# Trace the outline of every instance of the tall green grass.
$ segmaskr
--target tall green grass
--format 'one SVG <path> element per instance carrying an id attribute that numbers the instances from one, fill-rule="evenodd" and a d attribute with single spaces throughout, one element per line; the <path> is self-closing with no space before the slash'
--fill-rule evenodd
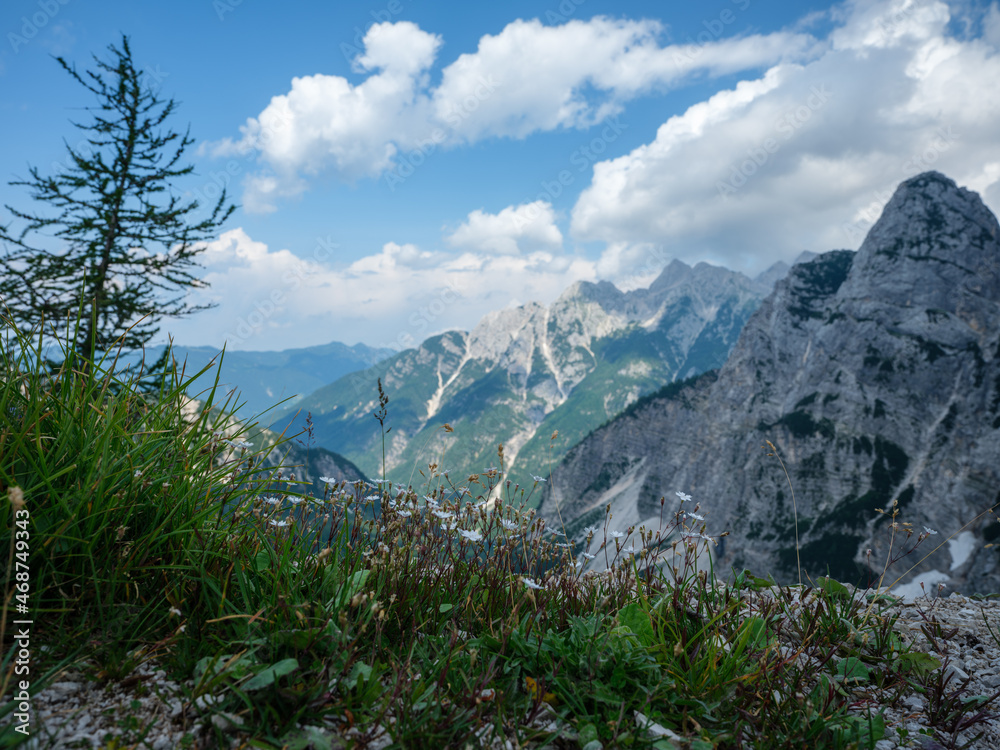
<path id="1" fill-rule="evenodd" d="M 721 585 L 704 550 L 715 543 L 700 507 L 682 495 L 661 498 L 661 526 L 612 534 L 607 523 L 572 541 L 527 508 L 542 479 L 521 488 L 506 477 L 502 445 L 495 465 L 461 478 L 430 462 L 420 488 L 330 480 L 322 498 L 301 493 L 249 450 L 244 427 L 234 423 L 212 387 L 194 407 L 184 394 L 192 379 L 171 371 L 154 394 L 143 394 L 105 364 L 82 371 L 44 368 L 39 342 L 7 327 L 0 376 L 0 559 L 5 559 L 3 693 L 10 691 L 14 649 L 6 635 L 16 599 L 14 509 L 28 509 L 34 691 L 43 689 L 65 665 L 74 665 L 96 679 L 121 680 L 141 661 L 156 659 L 183 686 L 180 698 L 210 729 L 189 735 L 191 747 L 363 747 L 382 738 L 402 748 L 487 747 L 509 741 L 513 747 L 868 748 L 897 730 L 885 723 L 882 709 L 916 689 L 937 697 L 928 726 L 942 742 L 954 741 L 955 711 L 974 729 L 994 699 L 968 702 L 960 688 L 941 684 L 937 660 L 912 650 L 895 632 L 888 598 L 820 578 L 815 587 L 773 585 L 746 572 Z M 135 727 L 108 741 L 107 748 L 136 746 L 147 727 Z M 585 562 L 599 555 L 608 565 L 601 573 L 586 573 Z M 389 400 L 383 392 L 378 422 L 391 424 Z"/>

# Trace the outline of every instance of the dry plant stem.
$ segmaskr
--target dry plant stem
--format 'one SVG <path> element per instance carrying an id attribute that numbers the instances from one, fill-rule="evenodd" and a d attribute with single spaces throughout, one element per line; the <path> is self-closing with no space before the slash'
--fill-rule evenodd
<path id="1" fill-rule="evenodd" d="M 548 447 L 550 460 L 549 461 L 549 480 L 551 484 L 551 473 L 552 457 L 551 459 L 552 445 L 553 441 L 558 437 L 558 430 L 552 433 Z M 556 499 L 555 504 L 557 516 L 559 519 L 560 527 L 565 535 L 566 526 L 563 519 L 562 520 L 561 511 L 558 501 Z M 553 498 L 555 500 L 554 495 Z"/>
<path id="2" fill-rule="evenodd" d="M 992 512 L 999 504 L 995 504 L 979 514 L 943 540 L 900 575 L 886 588 L 891 589 L 916 567 L 963 531 L 985 515 Z M 884 568 L 879 580 L 877 589 L 881 589 L 891 557 L 892 544 L 895 534 L 895 524 L 891 524 L 892 534 Z M 892 519 L 899 513 L 896 507 L 897 502 L 894 498 Z M 866 618 L 870 613 L 874 603 L 874 599 L 866 611 Z"/>
<path id="3" fill-rule="evenodd" d="M 890 527 L 891 531 L 890 538 L 889 547 L 887 551 L 885 564 L 879 578 L 877 589 L 881 589 L 891 558 L 893 544 L 897 527 L 895 521 L 898 514 L 898 501 L 894 498 L 893 500 Z M 869 605 L 866 615 L 870 614 L 872 604 Z M 902 576 L 900 576 L 892 585 L 898 582 Z"/>
<path id="4" fill-rule="evenodd" d="M 800 587 L 802 584 L 802 577 L 800 557 L 800 551 L 797 516 L 797 507 L 793 488 L 787 470 L 774 445 L 770 440 L 766 440 L 767 445 L 771 448 L 772 453 L 768 454 L 777 458 L 786 477 L 792 498 L 796 545 L 796 556 L 798 575 L 798 580 Z"/>

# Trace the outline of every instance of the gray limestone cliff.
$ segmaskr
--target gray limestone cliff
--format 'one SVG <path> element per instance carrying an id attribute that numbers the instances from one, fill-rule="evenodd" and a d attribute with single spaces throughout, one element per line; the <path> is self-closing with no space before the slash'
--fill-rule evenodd
<path id="1" fill-rule="evenodd" d="M 554 518 L 557 505 L 572 534 L 602 519 L 609 503 L 618 529 L 634 523 L 657 527 L 662 496 L 671 512 L 676 508 L 675 490 L 689 493 L 703 506 L 711 535 L 729 531 L 714 553 L 723 571 L 733 566 L 791 581 L 797 576 L 792 495 L 781 465 L 761 447 L 772 440 L 788 469 L 797 509 L 801 564 L 811 576 L 829 574 L 852 583 L 869 581 L 867 549 L 875 574 L 902 543 L 900 531 L 891 542 L 890 518 L 875 511 L 897 506 L 900 521 L 912 524 L 911 546 L 925 526 L 938 532 L 888 571 L 886 585 L 916 563 L 906 580 L 943 581 L 967 593 L 1000 591 L 1000 524 L 989 511 L 1000 499 L 1000 227 L 980 198 L 937 172 L 927 172 L 902 183 L 858 251 L 832 251 L 792 268 L 746 324 L 724 367 L 683 386 L 673 385 L 638 404 L 574 448 L 555 472 L 541 511 Z"/>

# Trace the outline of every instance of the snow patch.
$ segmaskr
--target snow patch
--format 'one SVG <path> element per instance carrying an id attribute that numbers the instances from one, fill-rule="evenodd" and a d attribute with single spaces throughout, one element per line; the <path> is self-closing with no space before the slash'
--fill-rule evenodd
<path id="1" fill-rule="evenodd" d="M 963 531 L 956 537 L 948 540 L 949 550 L 952 560 L 950 571 L 955 571 L 965 563 L 971 556 L 976 546 L 976 537 L 971 531 Z"/>
<path id="2" fill-rule="evenodd" d="M 907 602 L 913 602 L 916 598 L 927 597 L 934 598 L 937 594 L 937 584 L 949 581 L 951 577 L 949 575 L 936 570 L 932 570 L 918 575 L 908 583 L 893 587 L 888 591 L 892 595 L 901 597 Z"/>

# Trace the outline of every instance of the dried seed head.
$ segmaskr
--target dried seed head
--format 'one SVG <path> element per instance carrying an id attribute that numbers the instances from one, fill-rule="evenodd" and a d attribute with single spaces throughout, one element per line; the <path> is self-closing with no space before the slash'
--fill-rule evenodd
<path id="1" fill-rule="evenodd" d="M 23 509 L 26 505 L 22 488 L 15 486 L 11 486 L 8 491 L 8 497 L 11 504 L 12 508 L 15 513 Z"/>

